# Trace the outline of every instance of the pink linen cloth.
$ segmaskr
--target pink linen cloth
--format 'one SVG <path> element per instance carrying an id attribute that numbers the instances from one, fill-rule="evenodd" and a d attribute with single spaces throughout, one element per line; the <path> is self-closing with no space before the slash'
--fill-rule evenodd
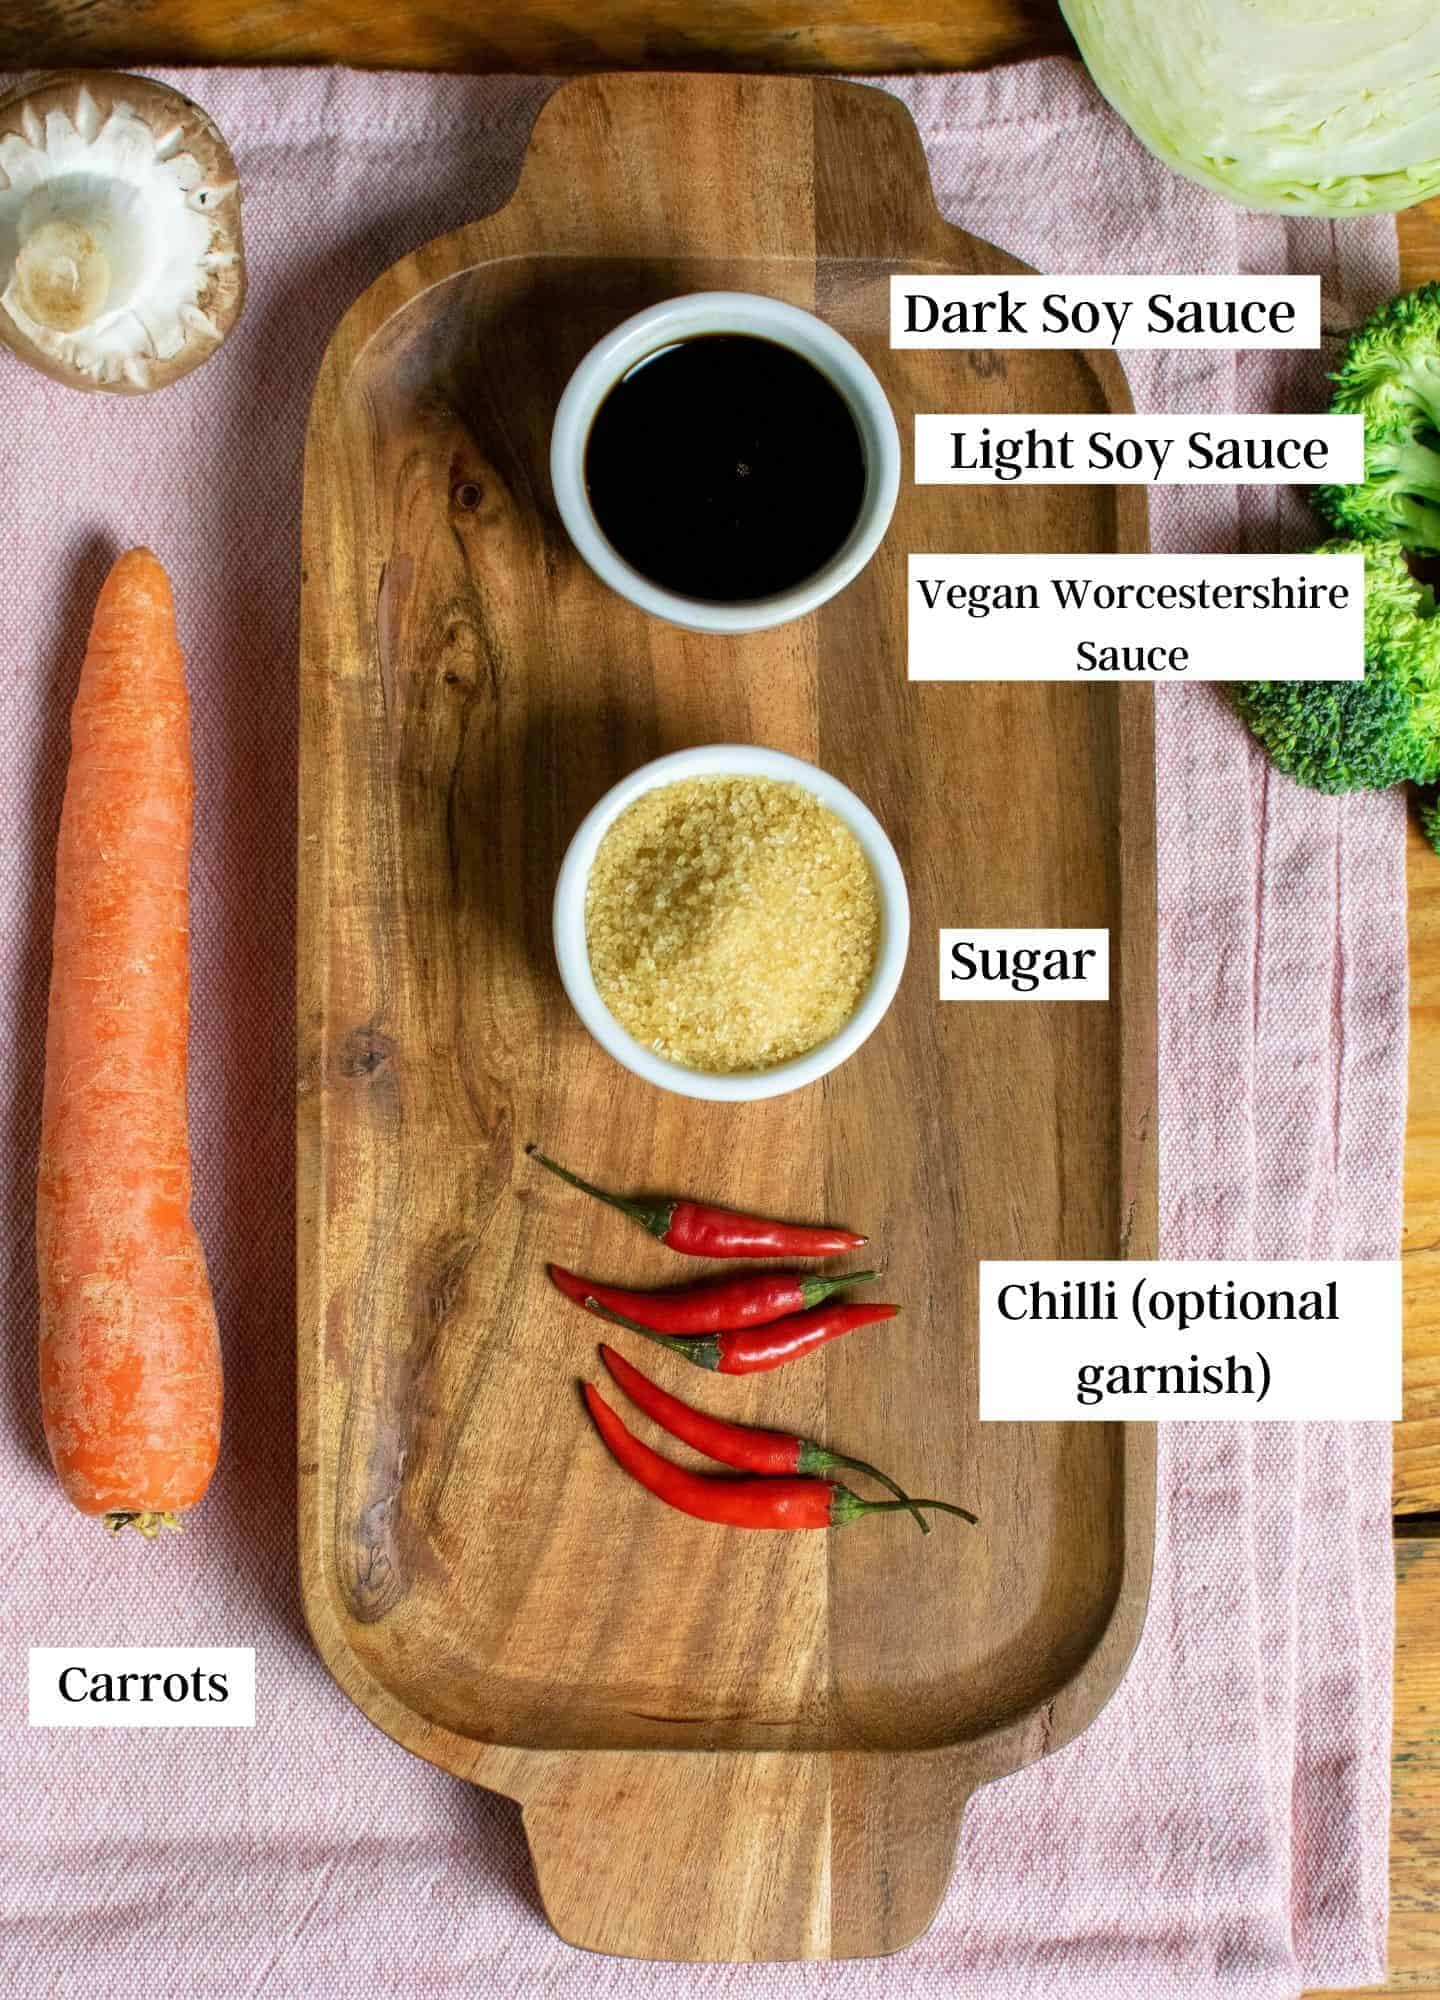
<path id="1" fill-rule="evenodd" d="M 942 2000 L 1265 2000 L 1384 1976 L 1391 1648 L 1390 1443 L 1386 1427 L 1182 1425 L 1162 1430 L 1155 1588 L 1144 1641 L 1120 1693 L 1073 1746 L 975 1797 L 965 1817 L 952 1890 L 931 1933 L 897 1959 L 838 1967 L 680 1970 L 575 1954 L 543 1924 L 515 1808 L 415 1761 L 367 1724 L 330 1683 L 302 1628 L 294 1559 L 293 1038 L 295 674 L 302 435 L 311 384 L 327 335 L 351 298 L 399 254 L 503 200 L 548 82 L 272 70 L 177 74 L 233 141 L 245 184 L 252 295 L 224 356 L 177 387 L 139 402 L 77 396 L 0 357 L 0 473 L 9 537 L 0 586 L 0 1238 L 10 1350 L 0 1389 L 0 1450 L 12 1532 L 0 1628 L 0 1983 L 8 1993 L 124 2000 L 510 1995 Z M 222 1471 L 182 1546 L 109 1541 L 66 1511 L 49 1476 L 36 1415 L 31 1230 L 53 848 L 65 763 L 67 712 L 89 609 L 111 553 L 143 539 L 173 568 L 191 672 L 199 785 L 194 917 L 197 1201 L 226 1341 L 230 1411 Z M 1398 1246 L 1406 1025 L 1404 806 L 1397 796 L 1327 802 L 1273 776 L 1211 688 L 1158 696 L 1164 1251 L 1171 1256 L 1395 1256 Z M 1045 271 L 1320 271 L 1329 343 L 1397 284 L 1393 226 L 1382 218 L 1334 226 L 1241 214 L 1172 176 L 1137 147 L 1075 66 L 1055 59 L 1008 71 L 896 85 L 919 121 L 945 212 Z M 34 1644 L 253 1644 L 259 1653 L 254 1731 L 31 1732 L 25 1722 L 26 1649 Z M 1175 412 L 1316 407 L 1325 355 L 1201 354 L 1127 356 L 1137 406 Z M 1292 491 L 1160 488 L 1152 506 L 1157 548 L 1300 547 L 1318 531 Z"/>

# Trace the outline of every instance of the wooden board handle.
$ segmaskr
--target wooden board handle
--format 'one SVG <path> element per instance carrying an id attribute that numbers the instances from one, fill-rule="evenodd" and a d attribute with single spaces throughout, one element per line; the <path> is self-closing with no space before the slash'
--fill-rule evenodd
<path id="1" fill-rule="evenodd" d="M 945 244 L 920 135 L 907 109 L 888 92 L 829 79 L 630 73 L 615 73 L 569 80 L 540 108 L 522 171 L 519 201 L 544 218 L 549 248 L 613 255 L 617 236 L 636 257 L 790 257 L 807 235 L 832 258 L 944 254 Z"/>
<path id="2" fill-rule="evenodd" d="M 547 1918 L 571 1945 L 622 1956 L 696 1962 L 822 1960 L 895 1951 L 914 1941 L 929 1925 L 947 1889 L 964 1795 L 946 1758 L 657 1753 L 618 1756 L 580 1755 L 546 1759 L 546 1778 L 524 1800 L 524 1822 Z"/>

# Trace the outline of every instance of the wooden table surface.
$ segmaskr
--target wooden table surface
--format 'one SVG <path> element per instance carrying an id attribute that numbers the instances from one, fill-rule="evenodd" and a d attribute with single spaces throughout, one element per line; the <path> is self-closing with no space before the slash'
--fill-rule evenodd
<path id="1" fill-rule="evenodd" d="M 0 23 L 0 67 L 207 62 L 349 62 L 363 65 L 470 70 L 554 71 L 639 65 L 872 73 L 967 68 L 1063 50 L 1071 44 L 1052 0 L 660 0 L 430 0 L 409 8 L 388 0 L 7 0 Z M 1390 1991 L 1440 1999 L 1440 1761 L 1433 1707 L 1440 1704 L 1440 862 L 1413 832 L 1410 845 L 1411 1067 L 1403 1253 L 1406 1277 L 1406 1406 L 1395 1440 L 1397 1660 Z M 1398 218 L 1403 285 L 1440 275 L 1440 201 Z"/>

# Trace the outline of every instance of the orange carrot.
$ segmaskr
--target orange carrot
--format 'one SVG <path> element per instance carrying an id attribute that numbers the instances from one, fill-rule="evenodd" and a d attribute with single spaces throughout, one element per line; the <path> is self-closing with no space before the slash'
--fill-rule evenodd
<path id="1" fill-rule="evenodd" d="M 216 1465 L 223 1387 L 217 1328 L 204 1257 L 192 1220 L 186 1087 L 188 1011 L 188 877 L 193 789 L 188 700 L 168 576 L 155 556 L 142 547 L 118 559 L 99 596 L 72 717 L 71 757 L 60 827 L 37 1210 L 42 1408 L 49 1450 L 65 1493 L 79 1510 L 152 1537 L 203 1496 Z"/>

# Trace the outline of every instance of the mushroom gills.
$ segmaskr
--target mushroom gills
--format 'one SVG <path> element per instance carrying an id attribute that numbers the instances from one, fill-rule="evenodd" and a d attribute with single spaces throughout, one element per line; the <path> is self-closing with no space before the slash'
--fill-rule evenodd
<path id="1" fill-rule="evenodd" d="M 79 81 L 53 80 L 0 107 L 0 335 L 25 358 L 79 387 L 150 388 L 176 377 L 209 356 L 238 312 L 243 286 L 236 177 L 224 142 L 203 112 L 167 88 L 142 78 L 96 76 Z"/>

